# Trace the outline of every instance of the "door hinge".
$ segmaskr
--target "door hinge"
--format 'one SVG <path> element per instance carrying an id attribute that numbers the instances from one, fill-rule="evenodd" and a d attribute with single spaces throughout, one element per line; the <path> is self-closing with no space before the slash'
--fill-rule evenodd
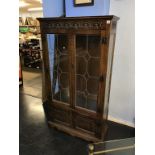
<path id="1" fill-rule="evenodd" d="M 101 40 L 102 44 L 107 44 L 107 37 L 102 37 Z"/>

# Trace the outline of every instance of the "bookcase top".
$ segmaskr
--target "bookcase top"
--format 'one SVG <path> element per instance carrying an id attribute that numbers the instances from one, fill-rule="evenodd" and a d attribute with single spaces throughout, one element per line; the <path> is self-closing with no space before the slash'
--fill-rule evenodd
<path id="1" fill-rule="evenodd" d="M 106 16 L 89 16 L 75 17 L 50 17 L 36 18 L 40 21 L 50 21 L 55 20 L 53 21 L 58 20 L 56 21 L 63 20 L 85 20 L 90 19 L 88 20 L 95 19 L 99 19 L 108 20 L 112 20 L 116 21 L 119 20 L 119 17 L 112 15 L 108 15 Z"/>

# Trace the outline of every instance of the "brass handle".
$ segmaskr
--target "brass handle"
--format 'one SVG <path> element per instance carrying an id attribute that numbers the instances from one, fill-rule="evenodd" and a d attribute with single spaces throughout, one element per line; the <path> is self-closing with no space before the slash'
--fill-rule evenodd
<path id="1" fill-rule="evenodd" d="M 89 155 L 93 155 L 94 147 L 94 145 L 93 144 L 89 144 L 88 148 L 89 146 Z"/>

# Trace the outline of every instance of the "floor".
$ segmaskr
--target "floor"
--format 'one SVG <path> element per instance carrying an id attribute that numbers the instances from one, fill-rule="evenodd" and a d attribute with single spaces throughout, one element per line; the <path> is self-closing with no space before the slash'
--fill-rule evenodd
<path id="1" fill-rule="evenodd" d="M 20 147 L 20 155 L 87 155 L 87 148 L 88 142 L 85 141 L 75 137 L 70 136 L 66 134 L 56 130 L 48 127 L 43 109 L 41 98 L 41 72 L 32 70 L 28 70 L 23 72 L 24 83 L 23 87 L 20 87 L 19 109 L 19 113 L 20 119 L 19 118 Z M 130 137 L 134 137 L 134 132 L 136 131 L 132 128 L 112 122 L 108 122 L 109 124 L 109 129 L 105 140 L 120 139 Z"/>
<path id="2" fill-rule="evenodd" d="M 41 98 L 42 94 L 42 85 L 41 72 L 40 70 L 28 69 L 24 68 L 23 75 L 23 77 L 24 87 L 20 88 L 20 93 L 24 94 L 25 95 L 33 96 L 34 97 Z"/>

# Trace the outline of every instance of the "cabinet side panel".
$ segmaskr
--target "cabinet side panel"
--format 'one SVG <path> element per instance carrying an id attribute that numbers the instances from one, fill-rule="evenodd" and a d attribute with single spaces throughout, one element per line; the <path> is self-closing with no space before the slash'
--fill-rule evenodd
<path id="1" fill-rule="evenodd" d="M 109 40 L 109 44 L 108 47 L 109 47 L 108 51 L 108 55 L 107 70 L 106 80 L 105 93 L 104 103 L 103 118 L 106 119 L 107 119 L 108 115 L 109 100 L 110 94 L 111 81 L 112 71 L 113 62 L 114 50 L 115 45 L 116 29 L 116 22 L 112 22 L 112 24 L 110 26 Z"/>
<path id="2" fill-rule="evenodd" d="M 51 93 L 51 81 L 50 77 L 49 62 L 49 58 L 47 41 L 46 34 L 42 34 L 42 45 L 43 49 L 42 53 L 43 61 L 43 73 L 42 86 L 43 84 L 42 91 L 42 98 L 43 102 L 46 102 L 49 97 L 50 97 Z"/>

